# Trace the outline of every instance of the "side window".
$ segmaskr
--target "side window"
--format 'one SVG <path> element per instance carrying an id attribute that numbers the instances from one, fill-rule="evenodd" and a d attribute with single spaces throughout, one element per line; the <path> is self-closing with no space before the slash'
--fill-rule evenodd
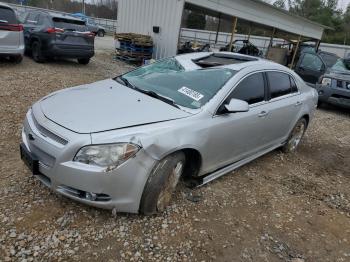
<path id="1" fill-rule="evenodd" d="M 293 93 L 297 93 L 298 92 L 298 88 L 294 80 L 291 76 L 289 76 L 291 84 L 291 92 Z"/>
<path id="2" fill-rule="evenodd" d="M 37 22 L 36 17 L 37 19 L 38 15 L 37 13 L 29 13 L 29 14 L 26 19 L 26 23 L 31 24 L 36 24 Z"/>
<path id="3" fill-rule="evenodd" d="M 257 73 L 247 77 L 239 83 L 236 87 L 232 92 L 229 98 L 229 99 L 236 98 L 234 99 L 239 99 L 245 101 L 249 104 L 253 104 L 264 101 L 265 97 L 265 83 L 263 75 L 263 73 Z"/>
<path id="4" fill-rule="evenodd" d="M 34 19 L 37 23 L 35 24 L 40 25 L 41 25 L 43 21 L 43 16 L 41 14 L 37 14 Z"/>
<path id="5" fill-rule="evenodd" d="M 321 71 L 323 64 L 323 63 L 319 57 L 313 54 L 305 53 L 300 64 L 300 67 L 317 71 Z"/>
<path id="6" fill-rule="evenodd" d="M 278 72 L 267 72 L 268 82 L 269 80 L 270 93 L 271 99 L 289 94 L 292 92 L 291 79 L 289 75 L 284 73 Z"/>

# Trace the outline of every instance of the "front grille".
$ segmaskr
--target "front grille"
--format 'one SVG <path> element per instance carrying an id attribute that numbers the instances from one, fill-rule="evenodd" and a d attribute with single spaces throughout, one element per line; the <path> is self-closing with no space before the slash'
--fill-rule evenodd
<path id="1" fill-rule="evenodd" d="M 53 167 L 55 163 L 56 159 L 51 155 L 47 153 L 35 145 L 32 141 L 28 139 L 28 146 L 30 151 L 37 156 L 41 164 L 42 163 L 44 166 L 49 167 Z M 29 124 L 27 118 L 24 124 L 24 132 L 27 137 L 29 133 L 34 133 Z"/>
<path id="2" fill-rule="evenodd" d="M 42 135 L 51 139 L 63 145 L 67 145 L 68 143 L 69 142 L 65 139 L 55 134 L 49 130 L 39 124 L 32 113 L 32 118 L 35 126 Z"/>

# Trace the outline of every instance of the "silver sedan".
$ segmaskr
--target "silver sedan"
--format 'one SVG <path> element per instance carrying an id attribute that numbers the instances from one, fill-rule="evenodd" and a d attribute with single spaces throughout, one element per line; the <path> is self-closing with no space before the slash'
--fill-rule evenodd
<path id="1" fill-rule="evenodd" d="M 194 186 L 203 185 L 277 148 L 281 148 L 286 152 L 295 151 L 314 113 L 318 98 L 316 91 L 308 87 L 298 75 L 283 66 L 254 57 L 222 52 L 189 54 L 165 59 L 114 78 L 59 91 L 46 96 L 31 107 L 26 116 L 22 132 L 21 157 L 36 177 L 53 190 L 72 199 L 100 208 L 115 209 L 120 212 L 152 214 L 163 211 L 170 204 L 172 194 L 180 180 Z"/>

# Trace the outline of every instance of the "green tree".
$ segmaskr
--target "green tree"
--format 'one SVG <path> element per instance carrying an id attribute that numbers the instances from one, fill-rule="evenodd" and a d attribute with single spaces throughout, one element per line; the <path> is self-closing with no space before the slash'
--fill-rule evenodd
<path id="1" fill-rule="evenodd" d="M 284 0 L 276 0 L 273 4 L 273 6 L 283 9 L 286 9 L 286 5 Z"/>

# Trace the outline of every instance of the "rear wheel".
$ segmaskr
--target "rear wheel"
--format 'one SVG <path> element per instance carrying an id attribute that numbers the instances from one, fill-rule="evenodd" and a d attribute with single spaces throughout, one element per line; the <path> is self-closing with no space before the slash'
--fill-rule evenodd
<path id="1" fill-rule="evenodd" d="M 146 215 L 150 215 L 155 214 L 159 212 L 163 212 L 170 203 L 172 198 L 172 196 L 183 172 L 185 165 L 185 156 L 183 152 L 178 152 L 173 154 L 166 157 L 159 162 L 152 171 L 145 186 L 141 201 L 140 208 L 140 212 Z"/>
<path id="2" fill-rule="evenodd" d="M 87 65 L 90 61 L 90 58 L 81 58 L 77 59 L 79 64 Z"/>
<path id="3" fill-rule="evenodd" d="M 40 63 L 46 62 L 45 61 L 45 57 L 42 55 L 41 46 L 40 42 L 36 41 L 35 40 L 32 44 L 31 48 L 32 52 L 32 56 L 35 62 Z"/>
<path id="4" fill-rule="evenodd" d="M 286 153 L 294 152 L 297 148 L 302 138 L 303 137 L 307 127 L 307 122 L 305 118 L 302 118 L 297 122 L 290 135 L 286 143 L 283 147 L 282 150 Z"/>
<path id="5" fill-rule="evenodd" d="M 12 56 L 10 57 L 10 61 L 18 64 L 22 62 L 23 58 L 23 56 L 22 55 L 18 55 L 16 56 Z"/>
<path id="6" fill-rule="evenodd" d="M 104 30 L 99 30 L 97 33 L 98 36 L 100 37 L 104 37 L 105 33 Z"/>

